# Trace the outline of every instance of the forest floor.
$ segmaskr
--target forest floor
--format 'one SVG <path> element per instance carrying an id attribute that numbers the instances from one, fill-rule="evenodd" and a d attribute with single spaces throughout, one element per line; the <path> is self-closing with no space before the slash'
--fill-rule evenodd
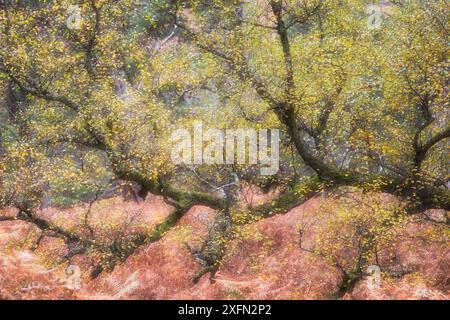
<path id="1" fill-rule="evenodd" d="M 240 237 L 229 244 L 226 255 L 216 276 L 216 281 L 212 283 L 207 275 L 203 276 L 197 284 L 193 284 L 191 279 L 200 266 L 192 257 L 186 248 L 185 243 L 198 243 L 207 231 L 206 227 L 215 214 L 211 209 L 200 206 L 193 207 L 161 240 L 141 247 L 122 264 L 93 280 L 89 278 L 89 259 L 83 255 L 72 259 L 71 264 L 79 266 L 81 271 L 81 286 L 79 290 L 66 289 L 67 276 L 66 272 L 67 264 L 58 265 L 54 263 L 66 250 L 61 241 L 54 238 L 45 238 L 37 248 L 31 248 L 37 232 L 33 226 L 17 221 L 0 223 L 0 299 L 328 299 L 339 286 L 341 278 L 337 270 L 309 252 L 301 250 L 299 244 L 299 224 L 306 223 L 330 200 L 320 197 L 316 197 L 282 215 L 277 215 L 251 224 L 242 228 Z M 431 222 L 421 221 L 411 225 L 395 246 L 395 262 L 394 269 L 403 271 L 396 276 L 383 277 L 380 288 L 369 289 L 366 279 L 362 279 L 343 299 L 450 299 L 450 246 L 441 243 L 423 244 L 411 235 L 421 230 L 434 227 Z M 163 220 L 171 210 L 159 197 L 150 196 L 140 203 L 114 198 L 103 200 L 96 207 L 95 223 L 107 223 L 124 214 L 134 213 L 139 224 L 154 225 Z M 87 209 L 87 204 L 69 209 L 46 209 L 39 213 L 57 221 L 77 221 Z M 252 202 L 265 201 L 268 196 L 255 193 Z M 305 238 L 306 243 L 312 239 Z M 320 220 L 315 223 L 326 223 Z"/>

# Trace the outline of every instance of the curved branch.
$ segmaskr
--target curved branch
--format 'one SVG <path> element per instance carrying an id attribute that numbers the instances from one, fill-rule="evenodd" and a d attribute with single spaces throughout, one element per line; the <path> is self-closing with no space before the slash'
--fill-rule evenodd
<path id="1" fill-rule="evenodd" d="M 431 148 L 441 141 L 450 137 L 450 127 L 434 136 L 421 146 L 419 143 L 419 139 L 420 133 L 424 130 L 425 126 L 424 128 L 418 130 L 415 137 L 413 146 L 415 151 L 414 162 L 416 169 L 419 170 L 422 164 L 425 159 L 427 154 Z"/>

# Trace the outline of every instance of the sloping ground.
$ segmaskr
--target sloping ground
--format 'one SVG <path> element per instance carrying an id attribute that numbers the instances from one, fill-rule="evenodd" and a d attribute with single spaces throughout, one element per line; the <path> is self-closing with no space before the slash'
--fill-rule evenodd
<path id="1" fill-rule="evenodd" d="M 3 222 L 0 226 L 0 299 L 51 299 L 56 298 L 68 299 L 73 298 L 73 292 L 65 288 L 65 276 L 62 268 L 56 269 L 49 269 L 44 266 L 37 255 L 29 250 L 25 249 L 26 243 L 26 236 L 31 228 L 24 223 L 18 222 Z M 14 237 L 15 241 L 11 241 Z"/>
<path id="2" fill-rule="evenodd" d="M 191 281 L 194 274 L 200 267 L 192 258 L 184 247 L 183 242 L 195 242 L 200 235 L 201 228 L 204 220 L 213 215 L 207 208 L 195 207 L 181 220 L 179 226 L 169 232 L 163 240 L 140 250 L 124 265 L 116 269 L 112 274 L 106 275 L 95 285 L 112 290 L 119 298 L 160 299 L 276 299 L 315 298 L 331 290 L 338 280 L 331 270 L 324 264 L 308 261 L 292 240 L 296 238 L 295 223 L 303 208 L 312 204 L 293 209 L 289 214 L 272 218 L 256 224 L 248 229 L 249 238 L 230 244 L 228 255 L 217 275 L 215 283 L 211 283 L 206 275 L 195 286 Z"/>
<path id="3" fill-rule="evenodd" d="M 190 281 L 200 266 L 186 250 L 185 243 L 193 245 L 200 242 L 207 232 L 207 226 L 215 214 L 211 209 L 199 206 L 192 208 L 171 231 L 161 240 L 138 249 L 124 264 L 92 281 L 87 278 L 88 262 L 81 257 L 71 262 L 80 266 L 83 275 L 81 289 L 73 291 L 65 288 L 66 277 L 64 265 L 49 270 L 44 264 L 64 248 L 54 239 L 48 239 L 34 252 L 26 249 L 25 240 L 30 227 L 18 222 L 7 222 L 0 224 L 0 297 L 6 299 L 186 299 L 326 299 L 339 288 L 340 274 L 319 258 L 299 248 L 299 226 L 309 224 L 311 216 L 321 210 L 327 199 L 315 198 L 287 213 L 262 220 L 239 230 L 239 236 L 229 245 L 226 256 L 216 276 L 216 280 L 213 284 L 206 274 L 196 285 Z M 448 299 L 450 286 L 450 252 L 446 244 L 427 244 L 409 236 L 418 234 L 432 227 L 432 223 L 414 222 L 405 232 L 405 236 L 399 238 L 395 248 L 395 268 L 399 270 L 399 277 L 383 279 L 380 289 L 369 289 L 364 280 L 359 282 L 350 294 L 345 294 L 344 299 Z M 126 211 L 143 211 L 142 222 L 159 221 L 171 210 L 158 199 L 151 196 L 145 203 L 123 203 L 116 199 L 110 200 L 111 207 L 104 203 L 101 212 Z M 312 240 L 311 235 L 303 240 L 306 244 Z M 62 214 L 51 209 L 54 215 Z M 16 246 L 10 248 L 12 242 Z"/>

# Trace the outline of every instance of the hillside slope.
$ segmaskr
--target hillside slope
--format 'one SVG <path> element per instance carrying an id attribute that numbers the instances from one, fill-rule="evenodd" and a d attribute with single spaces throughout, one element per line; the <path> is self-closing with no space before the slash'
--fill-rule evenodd
<path id="1" fill-rule="evenodd" d="M 205 274 L 197 284 L 193 284 L 191 279 L 200 266 L 186 249 L 185 243 L 198 243 L 207 232 L 207 226 L 215 214 L 211 209 L 199 206 L 193 207 L 163 239 L 140 248 L 123 264 L 93 280 L 88 278 L 89 260 L 81 255 L 70 262 L 80 267 L 82 275 L 82 284 L 80 290 L 70 290 L 66 288 L 65 265 L 54 265 L 54 256 L 65 248 L 56 240 L 48 237 L 36 248 L 32 247 L 34 232 L 33 227 L 17 222 L 5 222 L 0 225 L 0 298 L 5 299 L 323 299 L 332 298 L 339 286 L 341 279 L 338 271 L 314 254 L 300 249 L 299 227 L 308 223 L 329 205 L 330 200 L 318 196 L 286 213 L 262 220 L 242 228 L 239 235 L 227 246 L 227 253 L 213 282 Z M 415 221 L 410 223 L 396 242 L 392 267 L 396 272 L 383 276 L 380 289 L 369 289 L 364 278 L 341 298 L 348 299 L 448 299 L 450 286 L 450 251 L 444 242 L 424 243 L 416 240 L 424 231 L 434 227 L 433 222 Z M 139 218 L 149 224 L 163 218 L 171 210 L 157 197 L 149 197 L 144 203 L 124 202 L 119 199 L 110 199 L 102 208 L 102 212 L 138 211 L 146 213 Z M 42 214 L 57 216 L 70 214 L 73 219 L 77 208 L 66 210 L 47 209 Z M 312 242 L 315 235 L 311 233 L 301 240 L 305 243 Z M 317 218 L 314 223 L 319 226 L 327 221 Z"/>

